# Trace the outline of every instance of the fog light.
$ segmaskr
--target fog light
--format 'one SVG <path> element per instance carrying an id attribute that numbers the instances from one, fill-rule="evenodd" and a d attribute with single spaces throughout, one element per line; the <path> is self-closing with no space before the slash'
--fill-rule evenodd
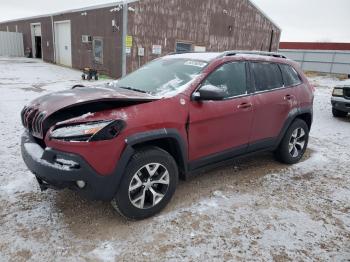
<path id="1" fill-rule="evenodd" d="M 80 180 L 78 181 L 76 181 L 77 186 L 81 189 L 83 189 L 86 185 L 86 183 L 84 181 Z"/>

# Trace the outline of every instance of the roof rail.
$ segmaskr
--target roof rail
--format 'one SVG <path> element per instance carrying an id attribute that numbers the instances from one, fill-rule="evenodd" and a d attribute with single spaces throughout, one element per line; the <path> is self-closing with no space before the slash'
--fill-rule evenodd
<path id="1" fill-rule="evenodd" d="M 170 55 L 183 54 L 190 53 L 197 53 L 199 52 L 191 51 L 173 51 L 175 52 L 171 52 L 166 55 Z"/>
<path id="2" fill-rule="evenodd" d="M 272 57 L 281 58 L 287 59 L 288 58 L 284 55 L 280 53 L 275 52 L 257 51 L 249 51 L 235 50 L 231 50 L 233 51 L 228 51 L 224 52 L 222 56 L 232 56 L 242 54 L 248 54 L 255 55 L 268 56 Z"/>

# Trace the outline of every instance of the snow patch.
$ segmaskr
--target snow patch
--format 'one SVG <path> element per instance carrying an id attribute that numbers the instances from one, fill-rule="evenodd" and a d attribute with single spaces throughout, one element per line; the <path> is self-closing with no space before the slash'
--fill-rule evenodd
<path id="1" fill-rule="evenodd" d="M 116 261 L 119 254 L 119 251 L 114 248 L 111 242 L 105 242 L 104 243 L 95 249 L 90 254 L 96 257 L 96 259 L 102 260 L 100 261 L 112 262 Z"/>

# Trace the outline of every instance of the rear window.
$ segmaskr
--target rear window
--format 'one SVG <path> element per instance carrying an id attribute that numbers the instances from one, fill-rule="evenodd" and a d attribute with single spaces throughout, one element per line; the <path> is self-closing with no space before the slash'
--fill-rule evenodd
<path id="1" fill-rule="evenodd" d="M 281 64 L 280 63 L 280 67 L 282 72 L 284 84 L 286 86 L 294 86 L 299 84 L 302 82 L 294 68 L 289 65 Z"/>
<path id="2" fill-rule="evenodd" d="M 252 70 L 253 72 L 256 91 L 263 91 L 283 87 L 283 80 L 281 72 L 277 64 L 271 63 L 252 63 Z"/>

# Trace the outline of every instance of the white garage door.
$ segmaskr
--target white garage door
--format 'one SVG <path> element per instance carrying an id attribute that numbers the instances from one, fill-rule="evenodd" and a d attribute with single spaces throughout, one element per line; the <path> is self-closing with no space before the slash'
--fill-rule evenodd
<path id="1" fill-rule="evenodd" d="M 55 39 L 56 59 L 56 63 L 59 64 L 71 67 L 72 65 L 72 60 L 71 39 L 71 28 L 70 21 L 57 21 L 59 22 L 55 22 Z"/>

